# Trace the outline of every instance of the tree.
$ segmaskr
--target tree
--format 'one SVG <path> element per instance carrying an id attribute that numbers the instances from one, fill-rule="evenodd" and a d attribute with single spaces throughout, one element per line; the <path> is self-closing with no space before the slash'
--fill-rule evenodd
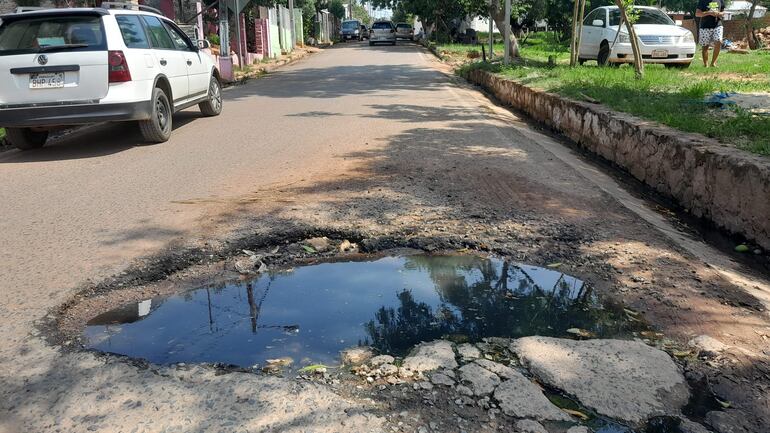
<path id="1" fill-rule="evenodd" d="M 745 19 L 746 36 L 749 48 L 753 50 L 759 48 L 759 42 L 757 37 L 755 33 L 755 27 L 754 29 L 753 19 L 756 8 L 760 2 L 757 0 L 752 0 L 750 9 L 748 14 Z"/>
<path id="2" fill-rule="evenodd" d="M 345 8 L 341 0 L 331 0 L 329 7 L 329 12 L 338 19 L 342 20 L 345 16 Z"/>
<path id="3" fill-rule="evenodd" d="M 364 6 L 354 1 L 350 2 L 351 7 L 352 17 L 360 21 L 368 26 L 372 24 L 372 18 L 369 14 Z"/>
<path id="4" fill-rule="evenodd" d="M 486 16 L 491 18 L 494 22 L 498 29 L 502 32 L 506 25 L 510 25 L 514 22 L 518 23 L 532 8 L 535 0 L 511 0 L 511 16 L 505 17 L 504 0 L 461 0 L 465 6 L 466 11 L 469 15 L 476 16 Z M 519 58 L 519 44 L 516 34 L 512 31 L 509 36 L 510 42 L 510 54 L 512 58 Z"/>
<path id="5" fill-rule="evenodd" d="M 634 60 L 635 75 L 636 79 L 642 79 L 644 74 L 644 64 L 639 44 L 639 40 L 633 25 L 638 20 L 638 12 L 634 10 L 634 0 L 615 0 L 616 4 L 620 10 L 621 22 L 625 24 L 629 37 L 632 49 Z"/>

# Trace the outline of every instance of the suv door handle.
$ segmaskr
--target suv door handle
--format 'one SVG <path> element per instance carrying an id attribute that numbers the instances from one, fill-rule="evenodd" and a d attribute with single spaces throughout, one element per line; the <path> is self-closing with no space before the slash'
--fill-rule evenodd
<path id="1" fill-rule="evenodd" d="M 167 65 L 167 61 L 164 59 L 160 59 L 160 63 L 162 66 L 166 66 Z"/>
<path id="2" fill-rule="evenodd" d="M 187 60 L 187 65 L 190 66 L 192 65 L 192 61 L 191 60 Z"/>

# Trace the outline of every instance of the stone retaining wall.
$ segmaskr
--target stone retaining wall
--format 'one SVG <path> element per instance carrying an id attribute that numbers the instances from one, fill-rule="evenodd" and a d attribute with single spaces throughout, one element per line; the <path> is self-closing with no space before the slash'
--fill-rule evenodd
<path id="1" fill-rule="evenodd" d="M 501 101 L 523 111 L 536 120 L 565 135 L 582 147 L 618 165 L 635 177 L 661 193 L 674 199 L 693 215 L 706 218 L 732 232 L 741 234 L 770 250 L 770 159 L 750 154 L 698 134 L 685 133 L 662 125 L 610 110 L 600 105 L 578 102 L 553 94 L 531 88 L 483 70 L 471 70 L 466 78 L 490 91 Z"/>

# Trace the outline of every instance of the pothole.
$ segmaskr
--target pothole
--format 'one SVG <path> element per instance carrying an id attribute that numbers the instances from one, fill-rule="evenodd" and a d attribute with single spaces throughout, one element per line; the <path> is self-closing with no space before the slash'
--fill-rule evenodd
<path id="1" fill-rule="evenodd" d="M 339 352 L 351 346 L 368 345 L 383 354 L 403 356 L 418 343 L 442 338 L 458 342 L 477 342 L 486 337 L 519 337 L 535 335 L 580 338 L 629 338 L 644 326 L 620 306 L 601 302 L 589 284 L 556 270 L 520 264 L 497 258 L 468 255 L 439 255 L 411 254 L 322 263 L 268 272 L 253 279 L 195 288 L 175 295 L 150 298 L 124 305 L 90 319 L 83 333 L 83 343 L 87 348 L 143 359 L 156 364 L 189 363 L 220 363 L 245 367 L 263 366 L 271 360 L 281 360 L 295 368 L 311 365 L 339 363 Z"/>

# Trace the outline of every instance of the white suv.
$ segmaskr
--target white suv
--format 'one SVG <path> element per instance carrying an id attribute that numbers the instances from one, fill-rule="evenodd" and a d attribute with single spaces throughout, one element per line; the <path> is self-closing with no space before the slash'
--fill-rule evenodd
<path id="1" fill-rule="evenodd" d="M 64 126 L 88 124 L 106 121 L 137 121 L 143 136 L 148 142 L 164 142 L 170 138 L 173 113 L 197 104 L 204 115 L 217 116 L 222 110 L 220 77 L 212 56 L 200 50 L 178 26 L 158 13 L 148 12 L 139 5 L 105 3 L 114 8 L 71 8 L 36 10 L 0 16 L 0 127 L 6 127 L 7 141 L 21 149 L 32 149 L 44 146 L 49 130 Z"/>

